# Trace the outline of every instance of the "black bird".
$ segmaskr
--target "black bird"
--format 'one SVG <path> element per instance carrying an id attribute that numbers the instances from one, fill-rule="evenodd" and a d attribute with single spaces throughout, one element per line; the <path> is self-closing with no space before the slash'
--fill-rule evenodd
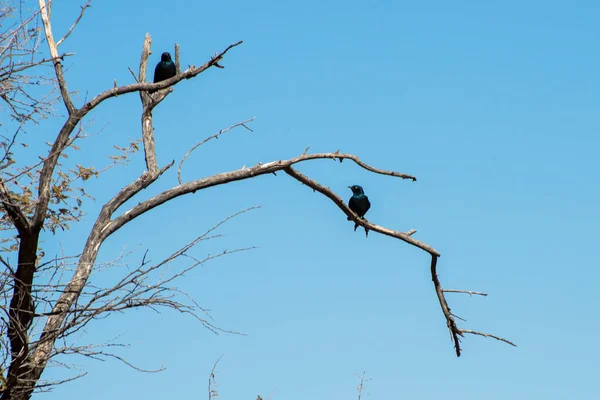
<path id="1" fill-rule="evenodd" d="M 161 56 L 161 61 L 156 65 L 154 75 L 154 83 L 157 83 L 161 81 L 166 80 L 176 75 L 176 68 L 175 64 L 172 60 L 171 56 L 169 52 L 164 52 Z"/>
<path id="2" fill-rule="evenodd" d="M 368 197 L 364 193 L 364 191 L 362 187 L 358 185 L 348 186 L 352 190 L 353 194 L 348 203 L 349 208 L 356 213 L 359 217 L 364 219 L 364 215 L 366 214 L 370 207 L 370 203 Z M 355 224 L 355 231 L 358 226 L 359 225 Z M 349 217 L 346 219 L 351 220 L 351 218 Z"/>

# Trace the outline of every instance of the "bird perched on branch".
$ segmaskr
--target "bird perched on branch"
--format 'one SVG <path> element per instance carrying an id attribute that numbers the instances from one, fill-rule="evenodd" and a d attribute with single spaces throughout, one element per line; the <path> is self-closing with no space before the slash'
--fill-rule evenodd
<path id="1" fill-rule="evenodd" d="M 349 208 L 354 212 L 361 218 L 364 219 L 364 215 L 366 214 L 370 207 L 370 203 L 368 197 L 364 193 L 364 191 L 362 187 L 358 185 L 348 186 L 352 190 L 353 194 L 348 203 Z M 355 224 L 355 232 L 359 224 Z M 346 219 L 351 220 L 351 218 L 349 217 Z"/>
<path id="2" fill-rule="evenodd" d="M 169 52 L 164 52 L 161 56 L 161 61 L 156 65 L 154 75 L 154 83 L 157 83 L 161 81 L 166 80 L 176 75 L 176 68 L 175 64 L 172 60 L 171 56 Z"/>

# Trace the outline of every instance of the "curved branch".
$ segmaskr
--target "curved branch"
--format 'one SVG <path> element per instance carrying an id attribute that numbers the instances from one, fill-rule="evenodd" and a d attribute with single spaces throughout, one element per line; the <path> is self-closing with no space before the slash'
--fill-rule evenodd
<path id="1" fill-rule="evenodd" d="M 124 213 L 109 223 L 106 229 L 107 234 L 110 234 L 118 229 L 128 222 L 154 208 L 174 198 L 206 188 L 240 180 L 243 180 L 266 174 L 271 174 L 288 168 L 295 164 L 310 160 L 321 159 L 332 159 L 337 160 L 350 159 L 359 165 L 368 167 L 371 172 L 406 179 L 417 180 L 413 176 L 393 171 L 389 171 L 375 168 L 364 163 L 355 155 L 335 152 L 336 153 L 325 153 L 305 154 L 291 159 L 275 161 L 264 164 L 260 163 L 252 167 L 248 168 L 244 167 L 238 170 L 218 174 L 183 184 L 167 190 L 150 199 L 140 203 Z M 414 242 L 408 235 L 404 234 L 410 240 Z M 379 227 L 382 231 L 386 228 Z"/>
<path id="2" fill-rule="evenodd" d="M 288 166 L 285 170 L 286 173 L 302 183 L 323 194 L 334 202 L 352 221 L 368 230 L 372 230 L 401 240 L 423 250 L 435 256 L 441 255 L 434 248 L 418 240 L 414 239 L 407 233 L 396 231 L 370 223 L 368 220 L 359 218 L 345 203 L 342 199 L 329 189 L 323 186 Z M 380 171 L 361 162 L 357 163 L 362 166 L 365 165 L 365 169 L 372 171 Z M 397 176 L 397 175 L 386 174 L 386 175 Z"/>

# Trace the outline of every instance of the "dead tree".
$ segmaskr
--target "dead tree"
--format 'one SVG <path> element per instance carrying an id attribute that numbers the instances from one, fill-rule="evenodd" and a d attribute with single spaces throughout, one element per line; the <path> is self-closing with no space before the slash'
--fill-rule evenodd
<path id="1" fill-rule="evenodd" d="M 97 264 L 97 256 L 105 240 L 131 221 L 180 196 L 189 195 L 208 188 L 269 174 L 283 173 L 328 198 L 351 220 L 365 229 L 393 237 L 430 254 L 431 279 L 458 357 L 461 353 L 460 338 L 467 333 L 489 337 L 514 345 L 509 341 L 500 337 L 458 327 L 444 294 L 450 292 L 485 295 L 478 292 L 458 290 L 444 290 L 437 276 L 437 266 L 440 253 L 428 244 L 414 238 L 415 230 L 405 232 L 389 229 L 357 217 L 334 191 L 297 171 L 299 164 L 315 160 L 350 161 L 373 173 L 415 182 L 417 177 L 399 172 L 380 169 L 363 162 L 355 155 L 338 151 L 327 153 L 308 153 L 308 149 L 294 158 L 276 160 L 184 182 L 181 178 L 181 169 L 184 161 L 194 149 L 238 126 L 247 128 L 252 119 L 241 122 L 219 132 L 195 145 L 178 164 L 179 183 L 151 198 L 144 198 L 141 192 L 159 179 L 175 162 L 162 166 L 157 162 L 153 130 L 153 110 L 173 91 L 172 87 L 192 78 L 213 67 L 220 68 L 224 56 L 243 42 L 233 43 L 198 67 L 192 66 L 182 71 L 179 64 L 179 48 L 174 47 L 178 73 L 172 78 L 155 84 L 146 82 L 148 58 L 151 52 L 151 38 L 148 33 L 144 40 L 138 74 L 130 70 L 136 82 L 121 87 L 117 84 L 80 105 L 74 104 L 63 69 L 62 60 L 65 55 L 58 48 L 72 32 L 89 4 L 84 5 L 79 17 L 62 39 L 56 41 L 52 29 L 49 2 L 39 0 L 39 10 L 31 17 L 31 21 L 40 20 L 51 58 L 30 63 L 52 63 L 55 82 L 66 113 L 65 121 L 39 163 L 15 169 L 4 168 L 0 170 L 0 203 L 4 214 L 2 229 L 13 233 L 14 248 L 17 252 L 15 264 L 3 256 L 2 293 L 5 300 L 2 332 L 5 358 L 3 362 L 1 399 L 28 399 L 34 391 L 56 383 L 42 381 L 41 377 L 48 363 L 57 355 L 79 354 L 97 357 L 114 357 L 127 362 L 105 347 L 68 345 L 59 348 L 59 343 L 102 314 L 142 307 L 168 307 L 196 316 L 208 329 L 218 329 L 205 318 L 200 307 L 175 289 L 168 284 L 186 271 L 213 258 L 232 253 L 227 251 L 201 259 L 193 258 L 191 263 L 180 271 L 152 282 L 152 274 L 179 257 L 188 256 L 188 251 L 198 242 L 216 237 L 218 225 L 176 251 L 166 259 L 154 265 L 144 258 L 139 265 L 110 287 L 97 288 L 89 284 L 91 274 L 103 266 Z M 41 229 L 68 228 L 68 223 L 79 219 L 81 202 L 70 195 L 74 182 L 102 172 L 81 166 L 66 170 L 60 160 L 67 150 L 72 149 L 84 130 L 82 124 L 89 112 L 116 97 L 136 92 L 142 102 L 141 135 L 146 166 L 138 178 L 116 193 L 101 209 L 79 255 L 41 263 L 42 255 L 39 250 Z M 2 65 L 14 87 L 26 87 L 28 82 L 18 81 L 19 67 Z M 5 145 L 4 165 L 10 160 L 14 139 Z M 15 118 L 27 118 L 26 112 L 16 106 L 11 108 Z M 134 196 L 139 203 L 124 211 L 119 209 Z M 127 153 L 136 149 L 136 143 L 132 143 L 121 157 L 127 159 Z M 14 103 L 15 97 L 6 97 Z"/>

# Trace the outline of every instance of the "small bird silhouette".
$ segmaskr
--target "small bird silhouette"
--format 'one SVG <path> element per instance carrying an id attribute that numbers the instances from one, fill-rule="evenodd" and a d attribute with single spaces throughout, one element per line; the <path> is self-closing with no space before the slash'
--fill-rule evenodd
<path id="1" fill-rule="evenodd" d="M 370 208 L 370 203 L 368 197 L 364 193 L 364 191 L 362 187 L 358 185 L 348 186 L 352 190 L 353 194 L 348 203 L 349 208 L 354 212 L 361 218 L 364 218 L 364 216 Z M 355 224 L 355 232 L 359 224 Z M 346 219 L 351 220 L 351 218 L 349 217 Z"/>
<path id="2" fill-rule="evenodd" d="M 156 65 L 154 75 L 154 83 L 157 83 L 161 81 L 166 80 L 176 75 L 176 68 L 175 64 L 172 60 L 171 56 L 169 52 L 164 52 L 161 56 L 161 61 Z"/>

